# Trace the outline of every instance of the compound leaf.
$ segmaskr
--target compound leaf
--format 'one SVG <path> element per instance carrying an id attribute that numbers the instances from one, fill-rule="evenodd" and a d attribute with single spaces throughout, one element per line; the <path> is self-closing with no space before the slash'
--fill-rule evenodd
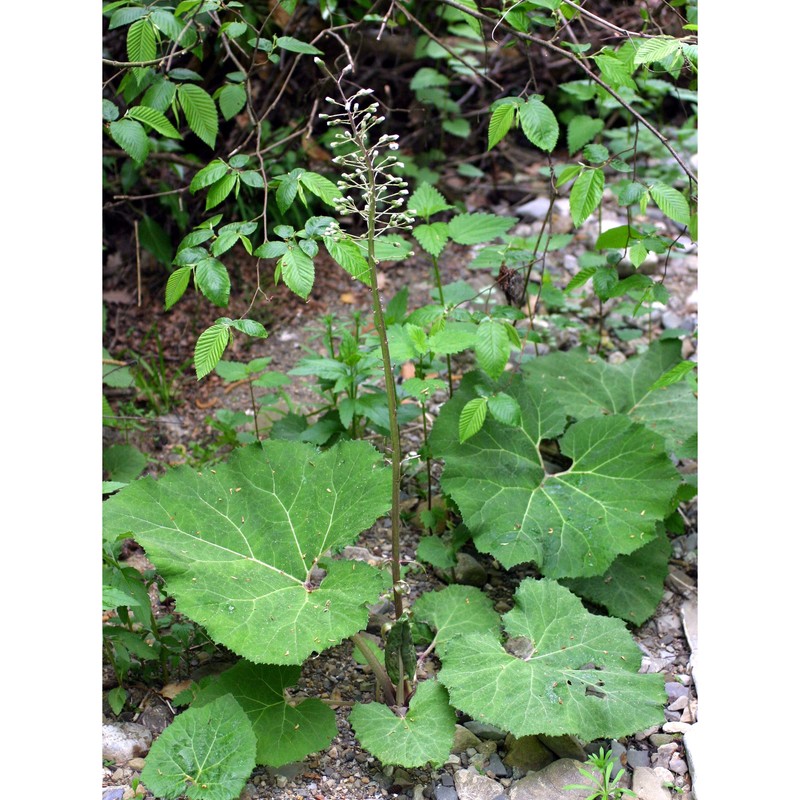
<path id="1" fill-rule="evenodd" d="M 449 691 L 452 704 L 475 718 L 508 730 L 516 736 L 573 734 L 590 741 L 599 738 L 617 738 L 659 723 L 663 718 L 664 690 L 663 675 L 638 673 L 642 655 L 622 621 L 588 614 L 577 597 L 554 581 L 527 579 L 521 582 L 515 594 L 516 606 L 502 618 L 508 637 L 528 642 L 528 657 L 513 656 L 490 634 L 475 633 L 453 637 L 441 657 L 443 666 L 439 678 Z"/>
<path id="2" fill-rule="evenodd" d="M 309 754 L 327 747 L 337 732 L 335 712 L 316 698 L 303 699 L 295 705 L 288 704 L 283 690 L 296 684 L 301 670 L 299 666 L 257 665 L 242 659 L 235 666 L 221 674 L 215 681 L 201 690 L 192 704 L 192 708 L 202 707 L 224 695 L 232 695 L 249 719 L 256 738 L 255 763 L 276 767 L 305 758 Z"/>
<path id="3" fill-rule="evenodd" d="M 556 393 L 548 390 L 541 382 L 515 377 L 500 388 L 516 400 L 521 411 L 521 427 L 513 428 L 488 417 L 477 433 L 461 444 L 459 440 L 461 410 L 478 395 L 479 375 L 470 373 L 439 414 L 429 439 L 434 456 L 445 458 L 442 489 L 455 500 L 479 550 L 490 553 L 507 568 L 523 562 L 534 562 L 547 577 L 585 577 L 604 573 L 618 555 L 632 552 L 654 538 L 656 523 L 664 519 L 681 478 L 664 451 L 662 438 L 624 416 L 590 417 L 573 424 L 560 439 L 560 452 L 572 462 L 570 467 L 554 474 L 545 473 L 539 446 L 543 439 L 555 438 L 564 430 L 567 412 Z"/>
<path id="4" fill-rule="evenodd" d="M 158 797 L 174 800 L 184 795 L 192 800 L 230 800 L 239 796 L 255 765 L 256 738 L 246 715 L 234 698 L 229 693 L 202 707 L 193 707 L 178 715 L 154 743 L 147 757 L 142 776 L 143 783 Z"/>
<path id="5" fill-rule="evenodd" d="M 442 211 L 452 208 L 441 193 L 427 182 L 422 182 L 408 199 L 407 206 L 410 212 L 416 217 L 421 217 L 427 220 L 432 216 Z"/>
<path id="6" fill-rule="evenodd" d="M 449 239 L 449 231 L 447 223 L 441 222 L 435 222 L 430 224 L 421 224 L 416 226 L 413 230 L 413 235 L 425 251 L 433 256 L 438 257 L 444 249 Z"/>
<path id="7" fill-rule="evenodd" d="M 160 480 L 146 479 L 127 486 L 103 505 L 106 538 L 131 533 L 166 580 L 181 612 L 203 625 L 213 639 L 255 663 L 300 664 L 313 652 L 320 652 L 367 626 L 368 614 L 365 603 L 374 603 L 389 580 L 385 573 L 365 563 L 338 560 L 322 561 L 324 553 L 348 545 L 390 507 L 391 471 L 381 466 L 382 456 L 364 441 L 341 442 L 323 453 L 307 443 L 275 440 L 238 449 L 227 462 L 200 473 L 184 466 L 170 471 Z M 318 565 L 328 572 L 317 587 Z"/>
<path id="8" fill-rule="evenodd" d="M 360 742 L 367 749 L 384 764 L 396 764 L 408 768 L 421 767 L 429 763 L 437 767 L 447 761 L 455 732 L 455 713 L 449 704 L 448 693 L 442 685 L 434 680 L 426 680 L 419 684 L 404 717 L 397 716 L 386 706 L 377 702 L 357 706 L 351 711 L 349 719 Z"/>

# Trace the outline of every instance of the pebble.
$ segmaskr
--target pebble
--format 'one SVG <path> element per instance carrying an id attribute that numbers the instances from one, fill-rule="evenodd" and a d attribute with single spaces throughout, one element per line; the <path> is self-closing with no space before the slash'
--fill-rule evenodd
<path id="1" fill-rule="evenodd" d="M 467 553 L 459 551 L 457 554 L 457 564 L 454 570 L 454 575 L 456 583 L 464 585 L 474 586 L 481 589 L 487 582 L 487 573 L 483 566 L 473 557 Z"/>
<path id="2" fill-rule="evenodd" d="M 572 759 L 559 759 L 540 771 L 529 773 L 510 788 L 507 795 L 512 800 L 580 800 L 582 796 L 573 790 L 567 790 L 562 788 L 570 784 L 584 784 L 586 780 L 579 770 L 586 767 L 583 762 Z"/>
<path id="3" fill-rule="evenodd" d="M 521 769 L 524 773 L 530 770 L 540 770 L 555 760 L 555 756 L 536 736 L 530 735 L 517 738 L 510 734 L 505 741 L 506 752 L 505 765 Z"/>
<path id="4" fill-rule="evenodd" d="M 500 741 L 504 740 L 507 736 L 507 732 L 501 730 L 495 726 L 475 720 L 469 721 L 463 725 L 480 739 Z"/>
<path id="5" fill-rule="evenodd" d="M 664 733 L 678 733 L 685 734 L 690 729 L 691 725 L 680 722 L 668 722 L 663 725 L 662 729 Z"/>
<path id="6" fill-rule="evenodd" d="M 627 748 L 627 766 L 634 770 L 637 767 L 650 767 L 650 755 L 648 750 L 641 750 L 631 747 Z"/>
<path id="7" fill-rule="evenodd" d="M 133 758 L 145 756 L 149 750 L 152 743 L 152 733 L 145 727 L 136 723 L 128 722 L 114 722 L 102 725 L 102 756 L 104 760 L 110 760 L 116 763 L 127 763 Z"/>
<path id="8" fill-rule="evenodd" d="M 684 698 L 688 699 L 689 695 L 689 688 L 682 683 L 675 681 L 667 681 L 665 684 L 665 690 L 667 694 L 669 703 L 673 703 L 679 699 Z"/>
<path id="9" fill-rule="evenodd" d="M 457 791 L 452 786 L 437 785 L 434 791 L 434 796 L 435 800 L 460 800 Z"/>
<path id="10" fill-rule="evenodd" d="M 577 737 L 569 735 L 553 736 L 540 735 L 539 738 L 544 745 L 562 759 L 574 759 L 583 762 L 586 760 L 586 752 Z"/>
<path id="11" fill-rule="evenodd" d="M 143 770 L 145 766 L 145 759 L 137 757 L 130 760 L 127 765 L 131 769 L 139 771 Z"/>
<path id="12" fill-rule="evenodd" d="M 463 769 L 457 771 L 454 776 L 454 781 L 459 800 L 494 800 L 504 793 L 504 788 L 497 782 L 487 776 L 478 774 L 475 770 Z"/>
<path id="13" fill-rule="evenodd" d="M 502 778 L 508 775 L 507 769 L 500 758 L 496 753 L 491 753 L 486 770 L 489 770 L 493 773 L 495 777 Z"/>
<path id="14" fill-rule="evenodd" d="M 531 218 L 535 220 L 542 220 L 546 217 L 550 207 L 550 200 L 546 197 L 539 197 L 515 208 L 514 213 L 520 216 Z"/>
<path id="15" fill-rule="evenodd" d="M 636 767 L 633 772 L 633 779 L 632 788 L 639 800 L 671 800 L 671 792 L 663 786 L 662 778 L 658 775 L 654 769 L 646 767 Z"/>
<path id="16" fill-rule="evenodd" d="M 104 791 L 102 796 L 102 800 L 122 800 L 123 795 L 126 787 L 121 787 L 112 787 Z"/>
<path id="17" fill-rule="evenodd" d="M 481 741 L 474 733 L 464 726 L 457 724 L 455 727 L 455 733 L 451 753 L 455 754 L 467 751 L 469 748 L 473 748 L 480 745 Z"/>
<path id="18" fill-rule="evenodd" d="M 685 775 L 688 771 L 688 767 L 684 759 L 680 757 L 678 753 L 675 753 L 670 760 L 669 767 L 670 772 L 680 775 Z"/>

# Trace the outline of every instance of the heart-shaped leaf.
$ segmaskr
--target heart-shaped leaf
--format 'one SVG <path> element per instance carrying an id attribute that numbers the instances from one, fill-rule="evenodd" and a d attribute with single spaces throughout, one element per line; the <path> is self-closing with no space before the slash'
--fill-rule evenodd
<path id="1" fill-rule="evenodd" d="M 256 738 L 256 763 L 276 767 L 305 758 L 309 754 L 327 747 L 337 733 L 335 712 L 316 698 L 305 699 L 294 705 L 287 703 L 283 690 L 296 684 L 301 671 L 299 666 L 256 665 L 243 659 L 199 692 L 192 704 L 192 709 L 204 706 L 224 695 L 231 695 L 237 701 L 249 720 Z"/>
<path id="2" fill-rule="evenodd" d="M 455 731 L 455 714 L 449 703 L 448 694 L 444 687 L 435 680 L 428 680 L 420 683 L 404 717 L 397 716 L 385 705 L 378 703 L 357 706 L 351 711 L 349 719 L 361 744 L 385 764 L 396 764 L 408 768 L 421 767 L 430 762 L 434 767 L 443 764 L 448 758 Z"/>
<path id="3" fill-rule="evenodd" d="M 439 678 L 449 691 L 452 704 L 475 718 L 501 727 L 518 737 L 538 734 L 557 735 L 578 733 L 587 740 L 625 736 L 663 721 L 664 687 L 662 674 L 638 674 L 642 655 L 621 620 L 590 615 L 577 597 L 554 581 L 525 579 L 516 590 L 516 607 L 503 616 L 506 631 L 516 644 L 515 652 L 525 652 L 522 658 L 507 651 L 493 635 L 477 633 L 452 638 L 441 656 L 443 666 Z"/>
<path id="4" fill-rule="evenodd" d="M 440 485 L 455 500 L 479 550 L 490 553 L 507 567 L 532 560 L 548 577 L 585 577 L 604 573 L 619 554 L 630 553 L 655 538 L 655 525 L 671 511 L 670 504 L 681 478 L 664 451 L 662 438 L 623 416 L 597 417 L 581 420 L 570 427 L 560 440 L 560 454 L 573 462 L 561 472 L 547 474 L 539 447 L 543 439 L 557 438 L 565 428 L 567 414 L 556 396 L 540 383 L 516 376 L 506 384 L 494 384 L 471 372 L 439 414 L 429 439 L 433 454 L 446 460 Z M 459 419 L 463 408 L 478 395 L 477 388 L 483 380 L 491 392 L 502 390 L 516 400 L 521 412 L 521 427 L 514 428 L 487 417 L 480 430 L 465 442 L 459 443 Z"/>
<path id="5" fill-rule="evenodd" d="M 364 563 L 322 559 L 324 554 L 349 544 L 390 506 L 391 476 L 377 451 L 365 442 L 342 442 L 322 454 L 311 445 L 287 441 L 270 441 L 237 450 L 228 462 L 202 472 L 179 466 L 157 481 L 148 478 L 129 485 L 104 504 L 104 536 L 132 535 L 141 545 L 166 581 L 182 612 L 206 627 L 212 638 L 255 663 L 298 664 L 365 627 L 369 618 L 365 604 L 375 602 L 389 580 L 385 573 Z M 317 588 L 317 566 L 328 572 Z"/>
<path id="6" fill-rule="evenodd" d="M 170 800 L 185 796 L 193 800 L 229 800 L 239 796 L 255 765 L 256 738 L 245 713 L 231 695 L 227 694 L 200 708 L 191 708 L 179 715 L 154 743 L 148 755 L 141 780 L 156 796 Z"/>
<path id="7" fill-rule="evenodd" d="M 457 635 L 476 632 L 494 635 L 499 641 L 500 635 L 500 617 L 494 609 L 492 602 L 480 589 L 471 586 L 451 585 L 439 591 L 425 593 L 413 604 L 414 621 L 429 623 L 436 631 L 435 641 L 438 648 Z"/>

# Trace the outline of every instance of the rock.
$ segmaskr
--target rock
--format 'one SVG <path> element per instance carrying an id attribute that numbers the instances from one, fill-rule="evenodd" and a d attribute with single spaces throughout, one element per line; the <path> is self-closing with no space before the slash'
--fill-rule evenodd
<path id="1" fill-rule="evenodd" d="M 586 761 L 587 755 L 579 740 L 574 736 L 569 735 L 553 736 L 539 735 L 540 741 L 549 749 L 562 759 L 574 759 L 582 762 Z"/>
<path id="2" fill-rule="evenodd" d="M 662 324 L 665 329 L 676 329 L 681 328 L 684 322 L 684 318 L 669 309 L 662 314 Z"/>
<path id="3" fill-rule="evenodd" d="M 546 217 L 550 207 L 550 200 L 546 197 L 539 197 L 533 200 L 516 207 L 514 211 L 519 216 L 531 218 L 537 220 L 542 220 Z"/>
<path id="4" fill-rule="evenodd" d="M 655 733 L 648 737 L 649 740 L 652 745 L 657 748 L 663 745 L 674 741 L 674 736 L 670 734 L 662 733 Z"/>
<path id="5" fill-rule="evenodd" d="M 609 364 L 616 365 L 623 364 L 626 360 L 625 354 L 619 351 L 610 353 L 607 360 Z"/>
<path id="6" fill-rule="evenodd" d="M 694 289 L 689 296 L 686 301 L 686 307 L 687 311 L 692 312 L 696 312 L 698 309 L 698 290 Z"/>
<path id="7" fill-rule="evenodd" d="M 465 752 L 470 747 L 476 747 L 481 744 L 481 740 L 471 731 L 467 728 L 458 724 L 455 727 L 455 734 L 453 743 L 450 753 L 458 753 Z"/>
<path id="8" fill-rule="evenodd" d="M 638 767 L 634 769 L 632 788 L 639 800 L 671 800 L 671 792 L 667 789 L 663 787 L 662 780 L 653 769 L 646 767 Z"/>
<path id="9" fill-rule="evenodd" d="M 152 733 L 145 727 L 136 723 L 128 722 L 114 722 L 102 725 L 102 756 L 104 760 L 111 760 L 119 764 L 128 762 L 133 758 L 145 756 L 149 750 L 152 743 Z"/>
<path id="10" fill-rule="evenodd" d="M 629 747 L 627 751 L 627 766 L 632 769 L 639 767 L 650 767 L 650 756 L 649 751 L 637 749 L 633 747 Z"/>
<path id="11" fill-rule="evenodd" d="M 683 776 L 688 772 L 688 767 L 685 761 L 680 757 L 678 753 L 675 753 L 671 758 L 669 764 L 669 769 L 671 773 Z"/>
<path id="12" fill-rule="evenodd" d="M 624 765 L 627 760 L 627 751 L 626 747 L 616 740 L 611 740 L 610 749 L 614 759 L 614 765 L 612 768 L 612 776 L 616 777 L 619 772 L 624 771 Z"/>
<path id="13" fill-rule="evenodd" d="M 150 730 L 153 735 L 157 736 L 165 730 L 174 719 L 174 714 L 164 702 L 157 700 L 147 706 L 139 717 L 138 723 Z"/>
<path id="14" fill-rule="evenodd" d="M 501 730 L 493 725 L 475 720 L 472 720 L 464 723 L 464 726 L 476 736 L 481 739 L 488 740 L 502 741 L 506 738 L 507 732 Z"/>
<path id="15" fill-rule="evenodd" d="M 130 760 L 127 765 L 130 768 L 139 771 L 143 770 L 145 766 L 145 759 L 137 757 Z"/>
<path id="16" fill-rule="evenodd" d="M 346 546 L 342 552 L 342 556 L 347 559 L 368 562 L 376 560 L 373 555 L 367 548 L 359 546 Z"/>
<path id="17" fill-rule="evenodd" d="M 425 795 L 424 794 L 425 787 L 419 784 L 414 786 L 412 800 L 424 800 Z"/>
<path id="18" fill-rule="evenodd" d="M 681 683 L 674 681 L 667 681 L 665 684 L 665 690 L 667 694 L 670 705 L 680 698 L 688 698 L 689 694 L 689 688 Z"/>
<path id="19" fill-rule="evenodd" d="M 691 726 L 686 723 L 678 722 L 667 722 L 662 727 L 663 732 L 672 734 L 677 733 L 685 734 Z"/>
<path id="20" fill-rule="evenodd" d="M 496 752 L 490 755 L 487 767 L 487 769 L 494 773 L 495 777 L 500 778 L 506 777 L 508 774 L 506 767 Z"/>
<path id="21" fill-rule="evenodd" d="M 675 752 L 677 752 L 679 746 L 675 741 L 659 746 L 655 756 L 655 761 L 653 762 L 653 766 L 659 766 L 668 769 L 670 760 Z"/>
<path id="22" fill-rule="evenodd" d="M 468 554 L 463 552 L 457 552 L 457 564 L 454 571 L 456 584 L 474 586 L 481 589 L 487 582 L 487 575 L 486 571 L 483 567 L 475 558 Z"/>
<path id="23" fill-rule="evenodd" d="M 554 754 L 546 747 L 542 743 L 537 736 L 531 735 L 521 737 L 517 739 L 510 734 L 506 741 L 507 754 L 504 761 L 507 766 L 517 767 L 521 770 L 526 772 L 530 770 L 541 770 L 556 759 Z"/>
<path id="24" fill-rule="evenodd" d="M 511 800 L 579 800 L 581 796 L 573 790 L 568 790 L 563 787 L 572 784 L 585 784 L 587 780 L 580 772 L 579 768 L 585 768 L 585 763 L 572 759 L 559 759 L 540 771 L 530 773 L 513 785 L 509 790 L 508 795 Z"/>
<path id="25" fill-rule="evenodd" d="M 454 781 L 459 800 L 494 800 L 505 793 L 502 785 L 488 777 L 470 769 L 461 769 L 454 774 Z"/>
<path id="26" fill-rule="evenodd" d="M 434 791 L 434 796 L 435 800 L 459 800 L 458 794 L 455 788 L 449 786 L 437 785 Z"/>
<path id="27" fill-rule="evenodd" d="M 126 787 L 112 787 L 103 791 L 102 800 L 122 800 L 123 795 Z"/>

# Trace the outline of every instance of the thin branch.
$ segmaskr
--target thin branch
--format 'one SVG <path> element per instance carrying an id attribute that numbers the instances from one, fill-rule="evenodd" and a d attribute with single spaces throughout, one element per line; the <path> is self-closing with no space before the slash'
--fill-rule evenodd
<path id="1" fill-rule="evenodd" d="M 174 56 L 181 55 L 185 53 L 190 52 L 191 48 L 184 48 L 178 52 L 147 61 L 129 62 L 112 60 L 110 59 L 102 59 L 102 63 L 108 65 L 118 67 L 142 67 L 159 65 L 164 62 L 169 60 Z"/>
<path id="2" fill-rule="evenodd" d="M 633 37 L 640 38 L 662 38 L 657 34 L 647 34 L 640 32 L 636 32 L 621 28 L 606 20 L 588 11 L 582 6 L 571 0 L 562 0 L 563 4 L 567 5 L 580 12 L 580 14 L 590 19 L 600 26 L 613 31 L 623 36 L 631 38 Z M 696 37 L 691 36 L 680 39 L 683 41 L 695 41 Z"/>

